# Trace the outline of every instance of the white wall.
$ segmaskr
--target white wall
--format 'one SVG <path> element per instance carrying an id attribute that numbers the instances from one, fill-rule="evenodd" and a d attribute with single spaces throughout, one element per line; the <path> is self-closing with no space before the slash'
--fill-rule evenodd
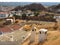
<path id="1" fill-rule="evenodd" d="M 8 16 L 8 14 L 0 14 L 0 18 L 7 18 Z"/>
<path id="2" fill-rule="evenodd" d="M 36 31 L 31 31 L 30 42 L 36 41 L 35 40 Z"/>
<path id="3" fill-rule="evenodd" d="M 44 42 L 47 38 L 47 30 L 45 29 L 41 29 L 39 32 L 39 39 L 38 37 L 39 42 Z"/>

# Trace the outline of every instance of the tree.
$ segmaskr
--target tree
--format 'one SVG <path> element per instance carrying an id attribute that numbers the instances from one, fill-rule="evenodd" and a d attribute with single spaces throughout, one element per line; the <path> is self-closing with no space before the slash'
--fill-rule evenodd
<path id="1" fill-rule="evenodd" d="M 34 15 L 37 16 L 40 14 L 37 12 L 35 12 Z"/>
<path id="2" fill-rule="evenodd" d="M 22 18 L 23 20 L 26 19 L 26 14 L 24 14 L 26 13 L 22 14 Z"/>
<path id="3" fill-rule="evenodd" d="M 15 14 L 12 15 L 16 18 L 14 19 L 20 19 L 20 16 L 19 16 Z"/>

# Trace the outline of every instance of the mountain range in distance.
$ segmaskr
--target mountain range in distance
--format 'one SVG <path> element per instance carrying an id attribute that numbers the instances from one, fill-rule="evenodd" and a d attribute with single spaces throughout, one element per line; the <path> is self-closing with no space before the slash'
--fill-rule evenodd
<path id="1" fill-rule="evenodd" d="M 60 2 L 0 2 L 0 6 L 21 6 L 28 5 L 34 3 L 40 3 L 45 6 L 49 6 L 56 5 L 60 4 Z"/>
<path id="2" fill-rule="evenodd" d="M 45 10 L 45 11 L 53 9 L 51 10 L 54 11 L 58 11 L 56 10 L 60 9 L 60 2 L 0 2 L 0 11 L 14 11 L 15 10 L 16 11 L 25 9 L 32 10 Z"/>

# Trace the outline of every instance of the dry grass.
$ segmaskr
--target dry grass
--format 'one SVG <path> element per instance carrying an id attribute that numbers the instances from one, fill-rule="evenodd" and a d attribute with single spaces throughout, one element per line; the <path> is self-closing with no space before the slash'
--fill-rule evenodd
<path id="1" fill-rule="evenodd" d="M 59 30 L 60 30 L 60 23 L 57 23 L 58 27 L 57 30 L 54 29 L 55 23 L 54 22 L 40 22 L 40 24 L 35 24 L 36 23 L 32 24 L 32 26 L 29 24 L 27 26 L 24 26 L 24 29 L 26 29 L 26 30 L 31 30 L 31 27 L 34 26 L 36 27 L 36 32 L 37 32 L 37 34 L 35 38 L 35 42 L 31 43 L 30 45 L 38 45 L 38 31 L 39 31 L 39 29 L 41 29 L 41 28 L 47 28 L 48 29 L 48 36 L 47 36 L 47 41 L 45 41 L 42 45 L 60 45 L 60 31 Z M 27 35 L 30 32 L 24 31 L 23 29 L 22 31 L 17 30 L 17 31 L 14 31 L 14 33 L 10 33 L 10 34 L 4 34 L 4 36 L 0 37 L 0 41 L 2 40 L 2 41 L 9 41 L 11 39 L 6 37 L 7 36 L 10 37 L 11 35 L 14 35 L 14 40 L 19 40 L 22 39 L 23 36 L 25 36 L 25 34 Z M 29 38 L 24 43 L 22 43 L 22 45 L 29 45 Z M 22 23 L 23 21 L 21 21 Z M 39 45 L 41 45 L 40 43 Z M 24 35 L 22 36 L 22 35 Z"/>
<path id="2" fill-rule="evenodd" d="M 29 25 L 25 25 L 23 26 L 24 30 L 28 30 L 27 31 L 31 30 L 31 26 Z"/>
<path id="3" fill-rule="evenodd" d="M 48 31 L 48 35 L 49 34 L 47 38 L 47 42 L 46 40 L 42 45 L 60 45 L 60 32 L 58 31 Z M 38 45 L 38 34 L 37 35 L 35 38 L 35 42 L 31 43 L 30 44 L 31 45 Z M 29 39 L 25 41 L 22 45 L 29 45 L 29 41 Z M 40 45 L 42 43 L 39 44 Z"/>
<path id="4" fill-rule="evenodd" d="M 38 44 L 38 33 L 37 34 L 35 38 L 35 42 L 31 43 L 29 43 L 29 38 L 21 45 L 60 45 L 60 33 L 59 28 L 60 30 L 60 23 L 57 23 L 58 27 L 55 31 L 54 27 L 56 26 L 55 23 L 53 23 L 41 22 L 40 26 L 39 24 L 33 24 L 33 26 L 37 27 L 37 33 L 39 30 L 39 29 L 43 28 L 47 28 L 48 30 L 47 42 L 46 40 L 43 44 L 39 43 L 41 44 Z"/>

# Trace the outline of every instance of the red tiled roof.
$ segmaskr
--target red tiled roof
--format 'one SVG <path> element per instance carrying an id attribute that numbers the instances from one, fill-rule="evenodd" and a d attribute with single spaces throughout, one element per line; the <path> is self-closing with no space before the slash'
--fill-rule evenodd
<path id="1" fill-rule="evenodd" d="M 7 32 L 11 32 L 12 30 L 8 27 L 2 27 L 1 29 L 0 27 L 0 32 L 4 32 L 2 33 Z"/>
<path id="2" fill-rule="evenodd" d="M 21 27 L 18 25 L 14 25 L 7 27 L 7 26 L 0 28 L 0 32 L 4 32 L 2 33 L 8 32 L 12 32 L 11 27 L 13 30 L 17 30 Z"/>
<path id="3" fill-rule="evenodd" d="M 15 29 L 13 30 L 18 30 L 20 27 L 20 25 L 12 25 L 11 28 Z"/>
<path id="4" fill-rule="evenodd" d="M 9 12 L 0 12 L 0 14 L 9 14 Z"/>

